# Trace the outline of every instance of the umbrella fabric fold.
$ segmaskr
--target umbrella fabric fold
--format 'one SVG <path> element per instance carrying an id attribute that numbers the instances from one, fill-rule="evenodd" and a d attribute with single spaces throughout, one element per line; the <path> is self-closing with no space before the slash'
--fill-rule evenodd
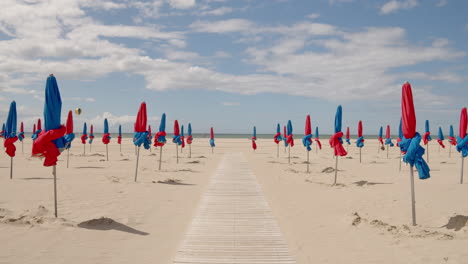
<path id="1" fill-rule="evenodd" d="M 256 142 L 255 141 L 257 140 L 256 133 L 256 128 L 254 125 L 253 130 L 253 134 L 251 139 L 252 143 L 252 146 L 253 150 L 256 150 L 257 148 Z"/>
<path id="2" fill-rule="evenodd" d="M 420 144 L 422 138 L 420 134 L 416 130 L 416 118 L 414 108 L 411 86 L 409 83 L 405 83 L 402 88 L 402 125 L 403 137 L 400 143 L 400 150 L 404 153 L 403 160 L 405 163 L 409 163 L 411 166 L 415 166 L 418 171 L 419 177 L 421 179 L 426 179 L 430 178 L 430 169 L 423 157 L 425 150 Z"/>
<path id="3" fill-rule="evenodd" d="M 312 140 L 313 134 L 312 136 L 311 124 L 310 115 L 307 115 L 306 120 L 305 127 L 305 131 L 303 139 L 302 137 L 302 142 L 305 147 L 306 147 L 307 151 L 311 151 Z"/>
<path id="4" fill-rule="evenodd" d="M 83 126 L 83 130 L 82 134 L 81 139 L 82 144 L 86 144 L 86 140 L 88 139 L 87 130 L 87 126 L 86 121 Z"/>
<path id="5" fill-rule="evenodd" d="M 193 140 L 192 131 L 191 123 L 189 123 L 188 126 L 187 133 L 188 135 L 186 140 L 188 145 L 192 144 Z"/>
<path id="6" fill-rule="evenodd" d="M 448 141 L 449 141 L 451 145 L 455 146 L 457 145 L 457 141 L 454 134 L 453 126 L 451 125 L 450 124 L 450 128 L 449 132 L 450 131 L 449 135 L 448 139 L 449 137 Z"/>
<path id="7" fill-rule="evenodd" d="M 390 145 L 388 146 L 393 147 L 394 145 L 391 138 L 390 130 L 390 126 L 388 125 L 387 124 L 386 131 L 386 136 L 385 145 Z"/>
<path id="8" fill-rule="evenodd" d="M 149 149 L 151 143 L 148 139 L 148 131 L 146 131 L 147 127 L 147 116 L 146 103 L 142 102 L 139 109 L 134 127 L 134 134 L 133 138 L 134 138 L 133 144 L 139 147 L 143 144 L 143 145 L 145 149 Z"/>
<path id="9" fill-rule="evenodd" d="M 5 151 L 8 156 L 13 157 L 15 156 L 16 148 L 14 144 L 18 139 L 16 135 L 17 129 L 17 119 L 16 102 L 12 101 L 10 105 L 10 106 L 7 119 L 4 130 L 4 139 L 5 137 L 4 143 Z"/>
<path id="10" fill-rule="evenodd" d="M 348 154 L 347 153 L 342 144 L 343 144 L 342 138 L 343 136 L 343 132 L 341 131 L 342 121 L 342 108 L 340 104 L 337 108 L 336 115 L 335 114 L 334 132 L 329 141 L 330 146 L 335 149 L 334 150 L 334 155 L 337 156 L 345 156 Z"/>
<path id="11" fill-rule="evenodd" d="M 183 148 L 185 147 L 185 142 L 184 129 L 184 125 L 182 125 L 181 128 L 180 138 L 181 144 L 180 143 L 182 149 Z"/>
<path id="12" fill-rule="evenodd" d="M 445 148 L 445 146 L 443 142 L 444 138 L 445 140 L 442 130 L 441 126 L 440 128 L 439 126 L 438 135 L 437 141 L 442 148 Z"/>
<path id="13" fill-rule="evenodd" d="M 276 133 L 274 136 L 274 142 L 277 144 L 279 144 L 280 141 L 282 141 L 281 132 L 280 125 L 278 122 L 277 126 Z"/>
<path id="14" fill-rule="evenodd" d="M 163 112 L 160 123 L 159 130 L 155 135 L 155 139 L 154 146 L 156 147 L 160 146 L 161 148 L 165 144 L 167 140 L 166 139 L 165 124 L 166 126 L 166 116 Z"/>
<path id="15" fill-rule="evenodd" d="M 356 146 L 360 148 L 362 148 L 364 146 L 364 142 L 363 131 L 362 121 L 360 120 L 358 124 L 358 138 L 356 142 Z"/>
<path id="16" fill-rule="evenodd" d="M 111 138 L 110 136 L 108 122 L 107 118 L 105 118 L 104 121 L 104 133 L 102 137 L 102 142 L 107 145 L 108 144 L 109 144 Z"/>
<path id="17" fill-rule="evenodd" d="M 37 138 L 39 134 L 40 133 L 42 132 L 41 119 L 38 119 L 37 124 L 37 126 L 35 131 L 33 135 L 32 136 L 33 141 L 35 141 Z"/>
<path id="18" fill-rule="evenodd" d="M 349 146 L 351 144 L 350 139 L 350 129 L 348 125 L 346 132 L 345 140 Z"/>
<path id="19" fill-rule="evenodd" d="M 384 146 L 383 137 L 383 127 L 381 126 L 379 130 L 379 133 L 378 140 L 382 146 L 383 144 Z"/>
<path id="20" fill-rule="evenodd" d="M 45 92 L 44 121 L 44 131 L 40 132 L 33 144 L 32 153 L 33 156 L 44 157 L 44 166 L 55 166 L 57 163 L 58 157 L 64 149 L 66 142 L 64 138 L 66 131 L 66 127 L 60 124 L 60 119 L 62 103 L 56 79 L 53 75 L 50 75 L 47 80 Z"/>
<path id="21" fill-rule="evenodd" d="M 120 144 L 122 143 L 122 134 L 121 125 L 119 125 L 118 132 L 117 143 Z"/>
<path id="22" fill-rule="evenodd" d="M 172 142 L 178 145 L 182 145 L 182 142 L 180 136 L 180 130 L 178 122 L 178 120 L 175 120 L 174 123 L 173 137 Z"/>
<path id="23" fill-rule="evenodd" d="M 90 128 L 89 141 L 88 140 L 89 144 L 93 144 L 92 143 L 95 137 L 93 131 L 94 133 L 94 130 L 93 125 L 90 125 Z"/>
<path id="24" fill-rule="evenodd" d="M 0 137 L 5 138 L 5 123 L 3 123 L 2 126 L 2 130 L 0 132 Z"/>
<path id="25" fill-rule="evenodd" d="M 457 143 L 456 148 L 458 152 L 461 152 L 463 157 L 464 157 L 468 156 L 468 138 L 467 129 L 468 123 L 467 108 L 463 108 L 461 111 L 460 122 L 459 131 L 459 135 L 457 138 Z"/>
<path id="26" fill-rule="evenodd" d="M 425 122 L 425 134 L 423 135 L 423 139 L 424 145 L 427 145 L 429 141 L 433 140 L 432 139 L 430 135 L 429 122 L 427 119 Z"/>
<path id="27" fill-rule="evenodd" d="M 286 139 L 288 146 L 294 147 L 293 129 L 292 125 L 291 120 L 288 120 L 287 127 L 287 135 Z"/>
<path id="28" fill-rule="evenodd" d="M 212 126 L 210 129 L 210 140 L 209 142 L 211 147 L 215 147 L 215 144 L 214 131 Z"/>
<path id="29" fill-rule="evenodd" d="M 283 133 L 284 131 L 283 135 L 283 139 L 285 147 L 288 147 L 287 136 L 287 130 L 286 126 L 284 126 L 284 130 Z"/>
<path id="30" fill-rule="evenodd" d="M 320 143 L 319 129 L 320 128 L 316 127 L 315 139 L 315 143 L 316 142 L 319 149 L 321 150 L 322 148 L 321 141 Z"/>
<path id="31" fill-rule="evenodd" d="M 66 147 L 64 148 L 68 149 L 71 147 L 71 143 L 74 139 L 75 138 L 75 134 L 73 132 L 73 120 L 72 111 L 69 111 L 68 114 L 66 124 L 66 133 L 64 137 L 64 138 L 66 142 Z"/>
<path id="32" fill-rule="evenodd" d="M 25 139 L 24 132 L 24 126 L 22 121 L 20 124 L 20 131 L 18 135 L 18 139 L 21 141 L 23 141 L 24 137 Z"/>

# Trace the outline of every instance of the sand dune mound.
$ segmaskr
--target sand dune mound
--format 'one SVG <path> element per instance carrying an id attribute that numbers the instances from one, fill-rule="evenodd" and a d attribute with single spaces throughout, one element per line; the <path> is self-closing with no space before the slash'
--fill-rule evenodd
<path id="1" fill-rule="evenodd" d="M 336 170 L 335 169 L 331 167 L 328 167 L 324 169 L 323 168 L 322 173 L 332 173 Z"/>
<path id="2" fill-rule="evenodd" d="M 70 226 L 75 225 L 71 222 L 70 222 L 63 218 L 55 218 L 52 212 L 51 212 L 46 208 L 40 204 L 37 209 L 33 210 L 27 210 L 22 213 L 18 215 L 11 211 L 6 209 L 0 208 L 0 223 L 7 224 L 28 225 L 33 226 L 47 224 L 56 224 Z"/>

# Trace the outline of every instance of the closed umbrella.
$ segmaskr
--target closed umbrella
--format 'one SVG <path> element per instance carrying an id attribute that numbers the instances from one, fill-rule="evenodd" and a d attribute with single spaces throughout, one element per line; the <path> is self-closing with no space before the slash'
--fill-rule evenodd
<path id="1" fill-rule="evenodd" d="M 457 144 L 457 142 L 454 134 L 454 130 L 452 125 L 450 125 L 449 135 L 449 139 L 448 140 L 450 144 L 449 147 L 449 159 L 451 156 L 451 148 L 452 146 L 456 146 Z"/>
<path id="2" fill-rule="evenodd" d="M 120 152 L 121 152 L 122 137 L 122 133 L 121 126 L 120 124 L 118 128 L 118 132 L 117 143 L 119 144 Z"/>
<path id="3" fill-rule="evenodd" d="M 149 149 L 151 143 L 148 139 L 148 131 L 146 131 L 147 125 L 147 114 L 146 103 L 142 102 L 139 108 L 134 127 L 134 137 L 133 135 L 134 140 L 133 142 L 134 144 L 137 148 L 137 154 L 135 174 L 135 182 L 137 181 L 138 169 L 139 156 L 140 150 L 142 143 L 145 149 Z"/>
<path id="4" fill-rule="evenodd" d="M 345 140 L 347 143 L 347 151 L 350 144 L 351 144 L 350 139 L 350 130 L 349 125 L 346 130 Z"/>
<path id="5" fill-rule="evenodd" d="M 35 131 L 33 135 L 32 136 L 33 141 L 35 141 L 37 138 L 40 132 L 41 134 L 42 130 L 41 119 L 38 119 L 37 124 L 36 130 Z"/>
<path id="6" fill-rule="evenodd" d="M 24 137 L 25 139 L 24 132 L 24 126 L 22 121 L 20 124 L 20 131 L 18 135 L 18 139 L 21 141 L 22 147 L 22 153 L 24 153 L 23 142 Z"/>
<path id="7" fill-rule="evenodd" d="M 18 139 L 16 135 L 17 129 L 17 119 L 16 102 L 12 100 L 9 110 L 7 119 L 4 130 L 4 143 L 5 151 L 8 156 L 10 156 L 10 179 L 12 179 L 13 175 L 13 157 L 15 157 L 16 152 L 16 148 L 14 144 Z"/>
<path id="8" fill-rule="evenodd" d="M 463 173 L 464 159 L 468 154 L 468 136 L 467 132 L 468 120 L 467 109 L 466 107 L 461 110 L 460 120 L 459 131 L 459 135 L 457 138 L 457 145 L 456 147 L 457 151 L 461 153 L 461 173 L 460 184 L 463 184 Z"/>
<path id="9" fill-rule="evenodd" d="M 277 158 L 279 158 L 279 144 L 282 140 L 281 133 L 280 125 L 278 122 L 276 129 L 276 134 L 274 136 L 274 141 L 277 145 Z"/>
<path id="10" fill-rule="evenodd" d="M 104 120 L 104 129 L 102 138 L 102 142 L 106 145 L 106 159 L 108 162 L 108 145 L 110 141 L 111 137 L 109 131 L 108 121 L 106 117 Z"/>
<path id="11" fill-rule="evenodd" d="M 364 146 L 364 142 L 363 131 L 362 121 L 360 120 L 358 123 L 358 137 L 356 143 L 356 145 L 359 149 L 360 159 L 360 163 L 362 162 L 361 153 L 362 147 Z M 382 127 L 381 128 L 382 130 Z"/>
<path id="12" fill-rule="evenodd" d="M 252 147 L 254 151 L 257 149 L 256 140 L 257 140 L 256 133 L 256 128 L 254 125 L 253 130 L 253 132 L 251 140 L 252 142 Z"/>
<path id="13" fill-rule="evenodd" d="M 67 156 L 67 169 L 69 166 L 69 150 L 71 146 L 71 143 L 75 137 L 75 135 L 73 132 L 73 120 L 72 111 L 69 111 L 68 114 L 66 124 L 66 133 L 64 137 L 64 138 L 66 142 Z"/>
<path id="14" fill-rule="evenodd" d="M 178 146 L 183 144 L 182 143 L 180 136 L 180 130 L 178 120 L 175 120 L 174 123 L 173 138 L 172 140 L 174 144 L 175 142 L 176 150 L 176 159 L 177 163 L 179 162 L 178 151 Z"/>
<path id="15" fill-rule="evenodd" d="M 288 146 L 288 163 L 290 163 L 290 150 L 294 145 L 293 133 L 293 129 L 291 120 L 288 120 L 287 127 L 287 134 L 286 138 Z"/>
<path id="16" fill-rule="evenodd" d="M 322 147 L 320 140 L 319 131 L 318 125 L 316 128 L 315 139 L 316 144 L 317 142 L 316 152 L 317 154 L 318 150 L 317 149 L 320 149 L 321 151 Z"/>
<path id="17" fill-rule="evenodd" d="M 210 129 L 210 140 L 209 142 L 212 150 L 212 154 L 214 152 L 215 142 L 214 131 L 212 126 Z"/>
<path id="18" fill-rule="evenodd" d="M 90 147 L 90 153 L 92 150 L 92 144 L 95 137 L 93 131 L 94 133 L 94 128 L 92 124 L 91 123 L 90 127 L 89 142 L 88 140 Z"/>
<path id="19" fill-rule="evenodd" d="M 378 139 L 379 143 L 378 146 L 378 153 L 381 151 L 379 150 L 384 148 L 383 145 L 384 147 L 383 136 L 383 127 L 381 126 L 379 130 L 379 134 Z"/>
<path id="20" fill-rule="evenodd" d="M 410 164 L 411 200 L 412 198 L 412 224 L 416 225 L 415 193 L 414 188 L 414 184 L 413 167 L 415 166 L 418 171 L 419 177 L 421 179 L 426 179 L 430 178 L 430 168 L 424 160 L 423 157 L 425 150 L 420 146 L 421 136 L 416 130 L 416 117 L 414 107 L 411 85 L 407 82 L 402 87 L 402 99 L 401 103 L 402 111 L 402 125 L 403 137 L 400 143 L 400 149 L 404 154 L 403 161 Z"/>
<path id="21" fill-rule="evenodd" d="M 386 137 L 385 144 L 387 147 L 387 160 L 389 156 L 389 147 L 393 147 L 394 145 L 391 138 L 390 127 L 391 126 L 387 125 L 386 130 Z"/>
<path id="22" fill-rule="evenodd" d="M 402 123 L 402 119 L 400 118 L 399 128 L 398 133 L 397 144 L 398 148 L 400 143 L 401 142 L 404 137 L 403 138 Z M 401 149 L 399 152 L 400 156 L 399 169 L 400 172 L 401 170 L 402 154 Z"/>
<path id="23" fill-rule="evenodd" d="M 438 136 L 437 141 L 439 145 L 439 153 L 440 151 L 440 147 L 445 148 L 445 146 L 443 142 L 444 138 L 445 140 L 442 129 L 439 125 Z"/>
<path id="24" fill-rule="evenodd" d="M 286 154 L 286 150 L 288 146 L 287 139 L 287 130 L 286 126 L 282 127 L 284 128 L 283 131 L 283 138 L 285 149 L 284 153 L 285 152 Z"/>
<path id="25" fill-rule="evenodd" d="M 429 120 L 426 120 L 425 123 L 425 134 L 423 136 L 423 141 L 425 146 L 426 144 L 427 156 L 427 161 L 429 164 L 429 141 L 433 140 L 432 139 L 430 134 Z"/>
<path id="26" fill-rule="evenodd" d="M 343 135 L 343 132 L 341 131 L 342 123 L 342 109 L 341 105 L 339 105 L 336 112 L 334 126 L 334 133 L 331 137 L 329 141 L 330 147 L 334 148 L 335 162 L 335 175 L 334 184 L 332 185 L 336 185 L 337 180 L 338 164 L 338 156 L 346 156 L 347 152 L 346 151 L 342 145 L 343 143 L 342 139 Z"/>
<path id="27" fill-rule="evenodd" d="M 152 136 L 151 125 L 148 125 L 148 139 L 151 143 L 152 139 Z M 149 149 L 150 151 L 151 152 L 152 152 L 151 148 L 151 144 Z"/>
<path id="28" fill-rule="evenodd" d="M 87 126 L 86 121 L 83 126 L 83 131 L 81 137 L 81 142 L 83 145 L 83 150 L 84 150 L 83 154 L 85 157 L 85 148 L 86 140 L 88 139 L 87 130 Z"/>
<path id="29" fill-rule="evenodd" d="M 53 168 L 54 184 L 54 199 L 55 217 L 58 217 L 57 202 L 56 165 L 60 154 L 65 148 L 66 142 L 64 138 L 66 131 L 66 127 L 62 125 L 60 120 L 62 103 L 56 79 L 53 75 L 50 75 L 47 80 L 45 91 L 44 120 L 44 131 L 39 134 L 33 144 L 32 153 L 33 156 L 44 157 L 44 161 L 43 165 L 47 167 L 52 166 Z"/>
<path id="30" fill-rule="evenodd" d="M 307 115 L 306 117 L 305 128 L 304 137 L 302 138 L 302 142 L 305 147 L 306 147 L 307 153 L 307 172 L 309 172 L 309 153 L 311 150 L 312 140 L 313 134 L 312 136 L 311 122 L 310 115 Z"/>
<path id="31" fill-rule="evenodd" d="M 166 122 L 166 117 L 165 113 L 163 113 L 161 119 L 159 129 L 155 136 L 154 146 L 156 147 L 160 147 L 159 164 L 159 170 L 161 170 L 162 156 L 162 149 L 166 142 L 166 134 L 165 130 Z"/>
<path id="32" fill-rule="evenodd" d="M 191 158 L 191 145 L 193 141 L 193 139 L 191 123 L 188 124 L 187 135 L 188 133 L 187 139 L 187 143 L 189 146 L 189 158 Z"/>
<path id="33" fill-rule="evenodd" d="M 184 129 L 184 125 L 181 125 L 180 142 L 181 140 L 181 153 L 183 152 L 183 148 L 185 148 L 185 142 Z"/>

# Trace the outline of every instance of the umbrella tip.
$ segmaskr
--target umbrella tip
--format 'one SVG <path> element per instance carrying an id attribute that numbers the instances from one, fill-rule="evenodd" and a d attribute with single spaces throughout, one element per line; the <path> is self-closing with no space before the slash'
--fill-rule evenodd
<path id="1" fill-rule="evenodd" d="M 52 73 L 48 76 L 50 77 L 54 77 L 54 75 Z"/>
<path id="2" fill-rule="evenodd" d="M 409 84 L 409 82 L 407 81 L 405 81 L 404 84 Z"/>

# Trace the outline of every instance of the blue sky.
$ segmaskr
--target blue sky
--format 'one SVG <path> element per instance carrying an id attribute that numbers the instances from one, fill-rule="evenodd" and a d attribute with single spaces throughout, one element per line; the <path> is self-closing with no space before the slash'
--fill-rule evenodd
<path id="1" fill-rule="evenodd" d="M 98 131 L 102 130 L 103 118 L 108 117 L 112 132 L 122 123 L 125 132 L 130 132 L 140 102 L 147 101 L 150 125 L 157 128 L 162 112 L 167 114 L 169 128 L 175 118 L 182 124 L 191 122 L 195 133 L 207 133 L 212 125 L 218 133 L 250 133 L 255 124 L 259 133 L 273 133 L 277 123 L 285 124 L 291 118 L 297 135 L 302 133 L 306 115 L 310 113 L 313 127 L 318 125 L 323 133 L 330 133 L 337 104 L 343 105 L 343 126 L 350 126 L 355 134 L 358 120 L 363 120 L 365 133 L 376 134 L 380 126 L 391 125 L 395 129 L 399 121 L 401 84 L 408 79 L 413 87 L 419 130 L 423 130 L 425 118 L 431 120 L 433 135 L 440 124 L 446 132 L 449 124 L 457 126 L 460 110 L 468 101 L 468 2 L 451 0 L 311 0 L 298 1 L 276 0 L 150 0 L 1 0 L 0 8 L 0 120 L 5 120 L 10 100 L 17 100 L 20 120 L 24 120 L 27 131 L 42 113 L 45 81 L 49 73 L 55 73 L 62 94 L 64 118 L 67 110 L 81 107 L 84 113 L 75 119 L 75 127 L 81 127 L 82 122 L 93 123 Z"/>

